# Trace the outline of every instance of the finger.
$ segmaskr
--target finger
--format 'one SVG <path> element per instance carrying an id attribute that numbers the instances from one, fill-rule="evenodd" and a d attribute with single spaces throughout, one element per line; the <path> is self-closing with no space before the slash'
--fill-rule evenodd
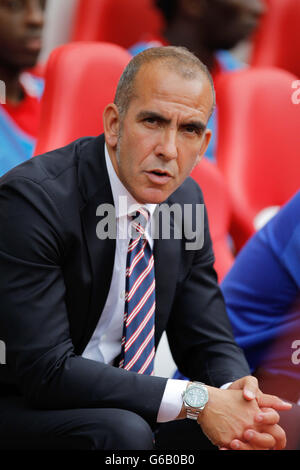
<path id="1" fill-rule="evenodd" d="M 230 449 L 233 450 L 254 450 L 252 446 L 249 444 L 241 441 L 237 439 L 234 439 L 230 444 Z"/>
<path id="2" fill-rule="evenodd" d="M 271 408 L 262 408 L 259 413 L 256 414 L 254 419 L 257 423 L 262 424 L 266 424 L 273 425 L 278 423 L 280 419 L 279 415 L 276 411 Z"/>
<path id="3" fill-rule="evenodd" d="M 258 395 L 259 391 L 258 382 L 256 378 L 252 376 L 248 376 L 244 378 L 244 380 L 243 395 L 246 400 L 252 400 Z"/>
<path id="4" fill-rule="evenodd" d="M 272 395 L 264 394 L 262 393 L 258 395 L 257 400 L 259 407 L 265 407 L 272 408 L 276 410 L 282 410 L 282 411 L 291 409 L 292 408 L 292 404 L 284 401 L 279 398 L 279 397 Z"/>
<path id="5" fill-rule="evenodd" d="M 249 429 L 245 431 L 243 436 L 246 442 L 251 445 L 252 448 L 261 449 L 273 449 L 276 445 L 277 444 L 276 440 L 273 435 L 270 434 L 265 432 L 258 432 L 252 429 Z"/>
<path id="6" fill-rule="evenodd" d="M 286 446 L 286 435 L 284 430 L 277 424 L 276 425 L 270 426 L 262 426 L 262 431 L 264 432 L 271 433 L 274 438 L 276 442 L 275 446 L 274 447 L 275 450 L 281 450 L 285 448 Z"/>

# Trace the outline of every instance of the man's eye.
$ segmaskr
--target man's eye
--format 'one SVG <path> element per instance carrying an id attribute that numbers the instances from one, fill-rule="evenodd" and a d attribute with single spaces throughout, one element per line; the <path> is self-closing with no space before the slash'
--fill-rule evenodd
<path id="1" fill-rule="evenodd" d="M 200 130 L 197 128 L 193 126 L 185 126 L 184 129 L 187 133 L 192 134 L 198 135 L 200 134 Z"/>
<path id="2" fill-rule="evenodd" d="M 24 7 L 24 0 L 4 0 L 2 3 L 4 6 L 12 11 L 18 11 L 23 9 Z"/>
<path id="3" fill-rule="evenodd" d="M 146 122 L 150 124 L 152 124 L 157 123 L 157 119 L 150 117 L 148 118 L 146 118 L 145 121 Z"/>
<path id="4" fill-rule="evenodd" d="M 143 122 L 148 126 L 153 127 L 155 127 L 160 124 L 159 123 L 158 119 L 151 117 L 147 117 L 149 118 L 145 118 Z"/>

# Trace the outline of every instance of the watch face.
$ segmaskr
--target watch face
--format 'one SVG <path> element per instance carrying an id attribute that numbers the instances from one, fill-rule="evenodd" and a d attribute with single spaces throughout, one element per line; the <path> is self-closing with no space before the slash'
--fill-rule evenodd
<path id="1" fill-rule="evenodd" d="M 194 408 L 198 408 L 202 407 L 207 403 L 208 399 L 208 393 L 206 389 L 201 387 L 191 386 L 187 391 L 185 395 L 185 401 L 187 405 Z"/>

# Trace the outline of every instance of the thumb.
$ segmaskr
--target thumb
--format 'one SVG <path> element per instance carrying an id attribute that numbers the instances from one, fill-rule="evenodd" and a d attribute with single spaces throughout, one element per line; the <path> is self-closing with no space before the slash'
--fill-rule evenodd
<path id="1" fill-rule="evenodd" d="M 259 392 L 258 382 L 257 379 L 253 376 L 246 376 L 239 379 L 237 380 L 231 384 L 228 388 L 236 390 L 241 390 L 243 391 L 243 395 L 246 400 L 252 400 L 258 396 Z"/>
<path id="2" fill-rule="evenodd" d="M 259 394 L 259 389 L 257 379 L 254 377 L 249 376 L 245 378 L 243 389 L 243 395 L 246 400 L 250 401 L 256 398 Z"/>

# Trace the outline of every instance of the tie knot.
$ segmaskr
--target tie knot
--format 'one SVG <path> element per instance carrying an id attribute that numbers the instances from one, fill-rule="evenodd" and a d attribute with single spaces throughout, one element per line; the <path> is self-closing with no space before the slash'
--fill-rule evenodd
<path id="1" fill-rule="evenodd" d="M 132 228 L 132 238 L 136 238 L 143 237 L 145 233 L 146 227 L 150 217 L 150 214 L 148 210 L 142 207 L 133 214 L 131 216 L 132 220 L 131 224 Z"/>

